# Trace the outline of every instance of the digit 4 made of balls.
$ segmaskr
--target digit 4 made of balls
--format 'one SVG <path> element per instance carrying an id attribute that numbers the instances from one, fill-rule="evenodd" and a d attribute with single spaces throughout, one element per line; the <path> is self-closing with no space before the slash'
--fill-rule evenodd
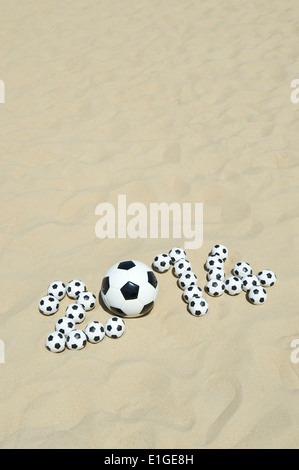
<path id="1" fill-rule="evenodd" d="M 108 270 L 103 279 L 100 293 L 99 295 L 110 312 L 119 316 L 132 317 L 139 317 L 149 313 L 152 309 L 157 298 L 158 292 L 158 280 L 153 270 L 143 263 L 135 260 L 127 260 L 115 264 Z"/>

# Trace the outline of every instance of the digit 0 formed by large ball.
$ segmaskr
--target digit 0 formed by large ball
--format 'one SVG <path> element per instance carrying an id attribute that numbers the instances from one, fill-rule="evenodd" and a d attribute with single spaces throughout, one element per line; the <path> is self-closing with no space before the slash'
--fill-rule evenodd
<path id="1" fill-rule="evenodd" d="M 115 264 L 106 273 L 102 281 L 101 290 L 99 295 L 110 312 L 117 316 L 133 318 L 142 316 L 148 314 L 152 309 L 157 298 L 158 292 L 158 281 L 156 276 L 152 269 L 143 263 L 135 260 L 127 260 Z"/>

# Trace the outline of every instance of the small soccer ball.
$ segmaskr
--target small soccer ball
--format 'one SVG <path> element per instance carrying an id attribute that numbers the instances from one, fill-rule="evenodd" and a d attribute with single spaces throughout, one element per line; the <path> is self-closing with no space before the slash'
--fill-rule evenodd
<path id="1" fill-rule="evenodd" d="M 164 253 L 162 254 L 158 254 L 154 259 L 152 265 L 153 269 L 158 272 L 161 273 L 167 272 L 169 270 L 172 263 L 169 254 Z"/>
<path id="2" fill-rule="evenodd" d="M 112 317 L 106 322 L 105 327 L 105 333 L 108 337 L 113 338 L 118 338 L 123 335 L 123 334 L 125 330 L 125 325 L 122 319 L 118 317 Z"/>
<path id="3" fill-rule="evenodd" d="M 228 255 L 228 251 L 227 247 L 221 244 L 217 244 L 213 246 L 211 252 L 212 255 L 217 255 L 225 261 L 227 259 Z"/>
<path id="4" fill-rule="evenodd" d="M 72 320 L 77 324 L 78 323 L 82 323 L 84 320 L 86 316 L 85 309 L 83 305 L 75 303 L 69 304 L 66 309 L 65 314 L 66 317 Z"/>
<path id="5" fill-rule="evenodd" d="M 63 317 L 59 319 L 58 319 L 55 326 L 55 330 L 63 334 L 63 335 L 67 335 L 73 330 L 76 328 L 76 325 L 74 321 L 67 317 Z"/>
<path id="6" fill-rule="evenodd" d="M 87 340 L 86 334 L 82 330 L 76 329 L 74 330 L 73 330 L 67 335 L 66 340 L 66 345 L 68 349 L 73 350 L 80 350 L 82 349 L 86 346 Z"/>
<path id="7" fill-rule="evenodd" d="M 95 344 L 100 342 L 101 341 L 102 341 L 105 336 L 105 329 L 103 325 L 99 322 L 97 321 L 96 321 L 89 322 L 84 331 L 86 335 L 88 341 Z"/>
<path id="8" fill-rule="evenodd" d="M 191 263 L 187 260 L 186 259 L 183 259 L 176 261 L 173 268 L 173 273 L 176 277 L 180 277 L 184 271 L 191 271 L 192 269 Z"/>
<path id="9" fill-rule="evenodd" d="M 196 285 L 198 281 L 197 276 L 191 271 L 186 271 L 182 273 L 178 280 L 178 286 L 183 290 L 192 285 Z"/>
<path id="10" fill-rule="evenodd" d="M 186 253 L 183 249 L 178 247 L 174 247 L 169 251 L 169 255 L 171 259 L 172 264 L 173 264 L 181 259 L 185 259 L 186 257 Z"/>
<path id="11" fill-rule="evenodd" d="M 115 315 L 133 318 L 142 316 L 148 314 L 152 309 L 157 298 L 158 292 L 158 280 L 153 270 L 143 263 L 135 260 L 127 260 L 115 264 L 106 273 L 102 281 L 100 295 L 106 307 Z"/>
<path id="12" fill-rule="evenodd" d="M 258 277 L 252 274 L 248 274 L 250 275 L 245 276 L 242 278 L 243 286 L 243 291 L 247 292 L 249 290 L 253 287 L 261 285 L 259 280 Z"/>
<path id="13" fill-rule="evenodd" d="M 212 268 L 208 271 L 207 278 L 208 280 L 215 279 L 219 281 L 223 281 L 225 278 L 225 273 L 223 268 L 218 266 Z"/>
<path id="14" fill-rule="evenodd" d="M 88 291 L 84 291 L 79 294 L 77 298 L 77 303 L 83 305 L 85 309 L 85 311 L 89 311 L 95 308 L 96 302 L 96 297 L 93 293 Z"/>
<path id="15" fill-rule="evenodd" d="M 252 269 L 249 263 L 245 262 L 237 262 L 234 266 L 232 271 L 234 276 L 238 276 L 241 278 L 250 274 L 252 274 Z"/>
<path id="16" fill-rule="evenodd" d="M 214 297 L 219 296 L 220 296 L 224 293 L 225 289 L 225 285 L 223 281 L 219 281 L 216 279 L 213 279 L 209 280 L 205 288 L 205 290 L 209 295 Z"/>
<path id="17" fill-rule="evenodd" d="M 257 277 L 259 279 L 260 283 L 263 287 L 269 287 L 274 285 L 276 281 L 276 275 L 273 271 L 268 269 L 265 269 L 258 272 Z"/>
<path id="18" fill-rule="evenodd" d="M 248 300 L 253 304 L 255 305 L 259 305 L 263 304 L 266 300 L 267 298 L 267 294 L 265 288 L 261 286 L 255 286 L 251 288 L 247 293 Z"/>
<path id="19" fill-rule="evenodd" d="M 209 255 L 206 261 L 205 266 L 205 267 L 208 271 L 212 269 L 212 268 L 219 267 L 223 269 L 224 269 L 224 262 L 222 258 L 218 255 L 214 254 L 216 255 Z"/>
<path id="20" fill-rule="evenodd" d="M 67 294 L 69 298 L 73 299 L 77 299 L 78 295 L 82 292 L 86 291 L 86 285 L 81 281 L 76 279 L 70 281 L 67 286 Z"/>
<path id="21" fill-rule="evenodd" d="M 60 332 L 58 331 L 54 331 L 48 335 L 45 345 L 48 350 L 52 352 L 58 353 L 63 351 L 65 348 L 66 343 L 66 339 L 64 335 Z"/>
<path id="22" fill-rule="evenodd" d="M 199 286 L 195 285 L 191 285 L 186 288 L 185 289 L 182 296 L 183 296 L 183 300 L 187 303 L 189 303 L 194 296 L 200 298 L 198 297 L 202 297 L 202 290 Z"/>
<path id="23" fill-rule="evenodd" d="M 243 283 L 241 279 L 239 277 L 235 276 L 229 276 L 225 281 L 225 292 L 229 294 L 230 295 L 237 295 L 241 293 L 243 288 Z"/>
<path id="24" fill-rule="evenodd" d="M 48 288 L 48 295 L 51 295 L 58 299 L 59 301 L 63 299 L 65 297 L 66 293 L 66 288 L 65 284 L 61 281 L 55 281 L 51 283 Z"/>
<path id="25" fill-rule="evenodd" d="M 51 295 L 46 295 L 41 298 L 39 302 L 39 311 L 43 314 L 48 316 L 51 315 L 55 314 L 59 309 L 59 302 L 57 298 Z"/>
<path id="26" fill-rule="evenodd" d="M 191 314 L 198 317 L 200 316 L 204 316 L 208 311 L 209 305 L 207 301 L 202 297 L 196 297 L 192 298 L 188 305 L 188 309 Z"/>

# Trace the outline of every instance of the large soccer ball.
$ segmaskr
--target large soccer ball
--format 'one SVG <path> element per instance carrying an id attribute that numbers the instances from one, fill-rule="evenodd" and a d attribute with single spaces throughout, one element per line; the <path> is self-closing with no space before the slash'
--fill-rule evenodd
<path id="1" fill-rule="evenodd" d="M 117 263 L 110 268 L 105 275 L 102 281 L 101 290 L 99 295 L 110 312 L 118 316 L 127 317 L 139 317 L 149 313 L 152 309 L 156 300 L 158 293 L 158 280 L 153 270 L 143 263 L 135 260 L 128 260 Z"/>

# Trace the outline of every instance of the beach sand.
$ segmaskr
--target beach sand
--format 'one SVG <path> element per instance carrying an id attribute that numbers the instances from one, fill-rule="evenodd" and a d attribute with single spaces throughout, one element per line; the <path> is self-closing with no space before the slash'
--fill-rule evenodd
<path id="1" fill-rule="evenodd" d="M 5 347 L 5 362 L 0 365 L 0 448 L 202 449 L 215 448 L 299 448 L 299 365 L 291 362 L 291 341 L 299 337 L 297 296 L 298 286 L 298 251 L 299 105 L 290 101 L 290 82 L 298 77 L 298 3 L 294 0 L 268 2 L 172 0 L 116 0 L 40 1 L 1 0 L 0 78 L 5 85 L 5 103 L 1 103 L 1 308 L 0 337 Z M 115 262 L 133 258 L 150 265 L 155 255 L 185 244 L 185 238 L 97 238 L 95 206 L 106 201 L 115 206 L 119 195 L 126 195 L 128 203 L 141 202 L 146 208 L 153 202 L 204 203 L 203 240 L 201 248 L 186 251 L 202 289 L 206 281 L 203 265 L 212 245 L 223 242 L 230 251 L 225 267 L 227 276 L 236 261 L 249 261 L 255 273 L 264 267 L 276 271 L 277 284 L 268 289 L 268 299 L 264 306 L 252 306 L 242 293 L 236 297 L 207 298 L 210 305 L 208 314 L 200 319 L 189 314 L 171 271 L 159 276 L 159 295 L 153 311 L 143 318 L 127 319 L 125 334 L 118 340 L 106 338 L 98 345 L 87 344 L 84 350 L 52 354 L 45 349 L 45 340 L 71 299 L 63 299 L 55 316 L 45 317 L 38 312 L 38 303 L 52 281 L 79 278 L 98 296 L 103 275 Z M 111 316 L 97 304 L 80 327 L 95 319 L 104 323 Z"/>

